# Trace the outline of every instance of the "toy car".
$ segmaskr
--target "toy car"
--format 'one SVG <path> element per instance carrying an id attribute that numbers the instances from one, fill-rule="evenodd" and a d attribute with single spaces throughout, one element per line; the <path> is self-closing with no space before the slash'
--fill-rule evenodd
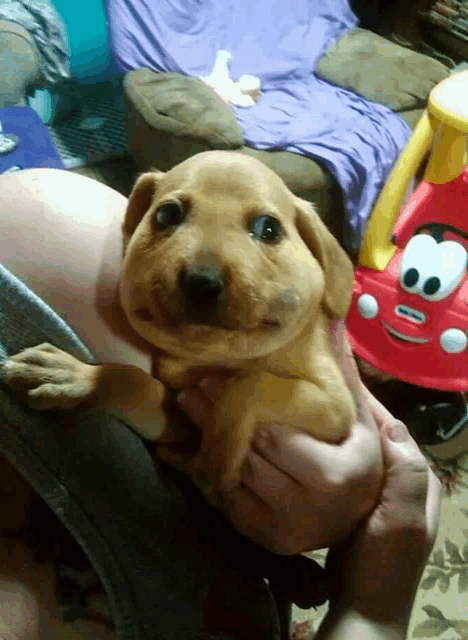
<path id="1" fill-rule="evenodd" d="M 374 209 L 361 250 L 356 271 L 352 303 L 347 320 L 348 335 L 355 351 L 376 368 L 402 380 L 419 386 L 451 391 L 468 391 L 468 169 L 467 165 L 468 101 L 468 71 L 451 75 L 434 88 L 430 95 L 428 107 L 393 171 Z M 425 175 L 406 204 L 400 209 L 409 185 L 426 154 L 431 148 L 431 154 Z"/>

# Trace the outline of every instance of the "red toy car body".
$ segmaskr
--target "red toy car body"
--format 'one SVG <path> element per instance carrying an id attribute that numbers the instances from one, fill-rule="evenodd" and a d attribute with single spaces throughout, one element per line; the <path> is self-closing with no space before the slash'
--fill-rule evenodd
<path id="1" fill-rule="evenodd" d="M 356 352 L 375 367 L 395 377 L 420 386 L 452 391 L 468 391 L 468 166 L 460 175 L 446 184 L 435 184 L 425 181 L 421 182 L 408 202 L 401 211 L 393 230 L 393 240 L 397 250 L 383 271 L 361 266 L 356 269 L 352 304 L 347 319 L 348 334 Z"/>

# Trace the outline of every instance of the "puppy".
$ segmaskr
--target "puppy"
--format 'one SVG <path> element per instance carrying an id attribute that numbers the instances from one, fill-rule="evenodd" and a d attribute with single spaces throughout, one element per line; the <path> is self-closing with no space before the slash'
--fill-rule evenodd
<path id="1" fill-rule="evenodd" d="M 346 439 L 355 416 L 355 404 L 331 349 L 330 329 L 333 319 L 345 319 L 351 300 L 353 277 L 351 262 L 309 203 L 294 196 L 279 177 L 259 161 L 234 152 L 212 151 L 198 154 L 165 173 L 157 171 L 142 174 L 131 193 L 123 222 L 123 258 L 120 283 L 120 301 L 131 325 L 154 348 L 154 378 L 133 366 L 117 364 L 87 365 L 47 343 L 24 351 L 8 360 L 8 380 L 11 387 L 26 390 L 29 405 L 37 409 L 73 408 L 83 403 L 107 409 L 126 419 L 144 438 L 156 440 L 170 428 L 170 417 L 164 408 L 167 389 L 179 389 L 221 371 L 230 375 L 222 396 L 216 403 L 192 469 L 197 484 L 211 497 L 240 483 L 240 468 L 258 424 L 276 422 L 304 431 L 322 440 L 336 443 Z"/>

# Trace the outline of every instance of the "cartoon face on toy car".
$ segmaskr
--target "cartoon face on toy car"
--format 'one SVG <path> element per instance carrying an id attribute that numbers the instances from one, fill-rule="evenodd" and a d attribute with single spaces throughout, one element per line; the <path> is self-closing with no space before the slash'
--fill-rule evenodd
<path id="1" fill-rule="evenodd" d="M 399 280 L 402 288 L 408 292 L 420 296 L 426 300 L 433 301 L 443 300 L 453 293 L 462 280 L 466 272 L 468 253 L 461 243 L 450 240 L 443 240 L 439 243 L 433 236 L 426 233 L 421 233 L 412 238 L 404 250 L 401 263 Z"/>
<path id="2" fill-rule="evenodd" d="M 385 270 L 381 272 L 361 266 L 356 272 L 353 301 L 348 318 L 348 328 L 353 344 L 359 344 L 358 351 L 362 357 L 381 370 L 416 384 L 443 389 L 459 390 L 468 386 L 468 279 L 467 275 L 468 255 L 466 234 L 447 225 L 428 225 L 418 229 L 403 248 L 398 249 Z M 442 374 L 439 367 L 442 361 L 444 365 Z"/>

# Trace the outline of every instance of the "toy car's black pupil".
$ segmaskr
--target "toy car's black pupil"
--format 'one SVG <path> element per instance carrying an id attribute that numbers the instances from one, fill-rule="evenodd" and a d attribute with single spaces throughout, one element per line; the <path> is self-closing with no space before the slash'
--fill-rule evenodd
<path id="1" fill-rule="evenodd" d="M 434 276 L 430 278 L 426 281 L 424 285 L 423 290 L 426 295 L 431 295 L 436 293 L 439 289 L 441 285 L 441 282 L 439 278 Z"/>
<path id="2" fill-rule="evenodd" d="M 403 279 L 405 286 L 410 287 L 414 286 L 417 282 L 419 278 L 419 273 L 417 269 L 415 268 L 411 268 L 406 271 L 406 272 Z"/>
<path id="3" fill-rule="evenodd" d="M 250 230 L 251 234 L 266 243 L 272 243 L 277 241 L 280 239 L 282 232 L 282 228 L 280 222 L 274 217 L 270 215 L 261 215 L 256 217 L 252 220 Z"/>
<path id="4" fill-rule="evenodd" d="M 157 210 L 156 217 L 157 222 L 159 227 L 163 229 L 181 224 L 184 218 L 184 213 L 181 204 L 174 202 L 169 202 L 164 204 Z"/>

